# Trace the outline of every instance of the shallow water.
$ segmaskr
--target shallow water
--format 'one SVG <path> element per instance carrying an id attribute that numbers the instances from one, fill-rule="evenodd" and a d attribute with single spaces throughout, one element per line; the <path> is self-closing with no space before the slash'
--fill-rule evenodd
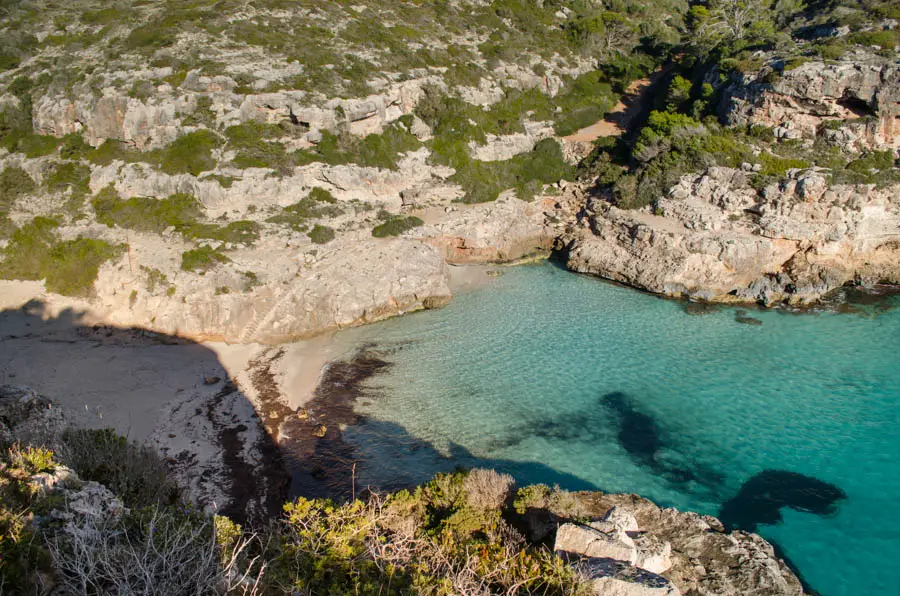
<path id="1" fill-rule="evenodd" d="M 638 493 L 664 505 L 714 514 L 754 476 L 768 469 L 796 472 L 805 476 L 773 475 L 790 486 L 785 500 L 806 511 L 778 507 L 757 495 L 731 503 L 735 524 L 757 524 L 759 533 L 777 542 L 811 587 L 826 595 L 900 594 L 897 562 L 900 558 L 900 309 L 864 314 L 793 314 L 721 308 L 705 314 L 687 314 L 684 305 L 567 272 L 548 264 L 509 269 L 485 289 L 465 294 L 443 309 L 421 313 L 348 332 L 358 343 L 373 341 L 389 351 L 393 367 L 370 382 L 373 394 L 356 405 L 365 420 L 343 434 L 358 456 L 357 486 L 372 484 L 388 489 L 420 482 L 437 472 L 459 466 L 490 466 L 513 473 L 521 483 L 543 482 L 569 488 Z M 764 476 L 747 485 L 743 498 L 772 477 Z M 762 325 L 736 322 L 739 317 L 755 318 Z"/>

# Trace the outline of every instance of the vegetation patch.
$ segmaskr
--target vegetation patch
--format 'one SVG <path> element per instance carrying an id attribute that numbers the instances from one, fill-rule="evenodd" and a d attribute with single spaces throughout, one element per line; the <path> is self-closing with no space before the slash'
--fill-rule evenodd
<path id="1" fill-rule="evenodd" d="M 335 230 L 327 226 L 317 224 L 307 233 L 311 241 L 316 244 L 324 244 L 332 241 L 335 237 Z"/>
<path id="2" fill-rule="evenodd" d="M 307 196 L 296 203 L 282 209 L 279 214 L 269 217 L 266 221 L 270 223 L 285 225 L 295 231 L 304 232 L 308 229 L 309 220 L 336 217 L 342 214 L 343 210 L 337 205 L 337 201 L 329 191 L 319 187 L 314 187 Z"/>
<path id="3" fill-rule="evenodd" d="M 217 248 L 213 248 L 209 246 L 202 246 L 198 248 L 186 251 L 182 255 L 181 269 L 186 271 L 203 273 L 220 265 L 232 261 Z"/>
<path id="4" fill-rule="evenodd" d="M 202 207 L 194 196 L 182 193 L 159 199 L 147 197 L 133 197 L 125 200 L 119 199 L 113 187 L 107 187 L 91 200 L 98 222 L 111 227 L 118 227 L 159 234 L 171 227 L 177 230 L 191 228 L 203 214 Z"/>
<path id="5" fill-rule="evenodd" d="M 361 139 L 346 132 L 338 135 L 323 131 L 323 137 L 314 149 L 297 151 L 294 155 L 295 164 L 300 165 L 320 161 L 331 165 L 354 164 L 364 167 L 373 167 L 396 170 L 401 154 L 418 149 L 423 145 L 407 130 L 408 117 L 403 117 L 400 122 L 389 125 L 382 134 L 371 134 Z"/>
<path id="6" fill-rule="evenodd" d="M 91 292 L 101 265 L 110 259 L 117 257 L 124 249 L 120 246 L 114 246 L 102 240 L 81 237 L 71 240 L 61 241 L 56 233 L 58 222 L 49 218 L 38 217 L 12 232 L 8 246 L 3 250 L 3 259 L 0 263 L 0 277 L 5 279 L 44 280 L 49 291 L 72 296 L 85 296 Z"/>
<path id="7" fill-rule="evenodd" d="M 379 238 L 394 236 L 398 236 L 407 231 L 423 225 L 424 221 L 417 217 L 411 216 L 404 217 L 402 216 L 392 216 L 384 222 L 375 227 L 372 231 L 372 236 Z"/>

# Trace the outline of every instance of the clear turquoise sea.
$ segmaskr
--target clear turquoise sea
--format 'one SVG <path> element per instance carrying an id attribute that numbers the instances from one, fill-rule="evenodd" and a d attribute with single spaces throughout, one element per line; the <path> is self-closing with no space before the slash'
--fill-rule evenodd
<path id="1" fill-rule="evenodd" d="M 490 466 L 513 473 L 521 483 L 545 482 L 567 488 L 639 493 L 663 505 L 715 515 L 752 478 L 765 470 L 793 471 L 844 493 L 846 498 L 812 512 L 781 508 L 781 520 L 761 519 L 757 531 L 778 544 L 811 586 L 826 596 L 900 595 L 900 308 L 856 314 L 802 314 L 748 311 L 761 325 L 736 322 L 736 309 L 724 308 L 705 314 L 688 314 L 683 303 L 661 299 L 546 265 L 511 268 L 487 287 L 458 297 L 447 308 L 415 314 L 351 332 L 354 341 L 377 343 L 395 365 L 369 382 L 374 393 L 356 406 L 366 419 L 344 433 L 361 458 L 360 482 L 390 488 L 421 482 L 435 473 L 459 466 Z M 800 485 L 792 495 L 800 509 L 808 509 L 811 487 Z"/>

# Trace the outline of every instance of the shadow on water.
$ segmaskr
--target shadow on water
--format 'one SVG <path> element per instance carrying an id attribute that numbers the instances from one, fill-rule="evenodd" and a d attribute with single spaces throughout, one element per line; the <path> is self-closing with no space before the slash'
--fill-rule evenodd
<path id="1" fill-rule="evenodd" d="M 834 515 L 837 511 L 837 503 L 847 498 L 846 494 L 841 488 L 824 481 L 798 473 L 781 470 L 765 470 L 752 477 L 743 484 L 738 494 L 723 503 L 718 516 L 727 528 L 737 528 L 751 532 L 756 532 L 760 524 L 773 525 L 783 521 L 781 508 L 789 508 L 803 512 L 824 516 Z"/>
<path id="2" fill-rule="evenodd" d="M 201 494 L 219 495 L 215 502 L 202 502 L 242 523 L 262 521 L 279 514 L 287 492 L 287 476 L 277 444 L 264 429 L 250 399 L 229 375 L 215 351 L 192 340 L 143 329 L 92 324 L 88 313 L 69 308 L 55 313 L 46 303 L 34 299 L 20 308 L 0 311 L 0 384 L 26 385 L 61 405 L 73 425 L 101 428 L 109 427 L 132 439 L 145 442 L 161 424 L 172 441 L 165 455 L 171 468 L 190 480 Z"/>
<path id="3" fill-rule="evenodd" d="M 379 390 L 371 388 L 364 381 L 392 366 L 379 346 L 369 345 L 345 362 L 335 363 L 323 379 L 320 396 L 309 408 L 319 410 L 320 419 L 332 421 L 322 437 L 315 439 L 313 449 L 294 470 L 293 495 L 345 499 L 362 494 L 367 488 L 388 492 L 419 485 L 438 473 L 463 468 L 489 467 L 513 475 L 520 485 L 539 483 L 558 486 L 570 490 L 603 490 L 602 486 L 535 461 L 521 461 L 479 456 L 455 442 L 441 449 L 410 434 L 407 429 L 395 423 L 353 413 L 353 404 L 361 397 L 377 399 Z M 619 391 L 602 395 L 591 409 L 565 415 L 556 420 L 542 420 L 516 424 L 495 439 L 488 451 L 506 448 L 535 436 L 557 441 L 595 443 L 615 440 L 634 462 L 683 490 L 706 489 L 722 506 L 720 515 L 727 528 L 757 531 L 759 526 L 782 522 L 780 509 L 786 507 L 823 516 L 835 513 L 838 501 L 847 497 L 840 488 L 820 480 L 785 470 L 766 470 L 745 482 L 737 495 L 726 494 L 725 473 L 697 464 L 680 453 L 677 440 L 632 397 Z M 777 553 L 797 575 L 807 593 L 816 593 L 778 544 L 772 543 Z M 614 422 L 612 432 L 601 419 Z"/>

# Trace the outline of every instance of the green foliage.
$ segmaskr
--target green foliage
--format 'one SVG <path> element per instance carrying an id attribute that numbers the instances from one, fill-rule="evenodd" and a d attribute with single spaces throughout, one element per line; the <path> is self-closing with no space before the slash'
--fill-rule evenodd
<path id="1" fill-rule="evenodd" d="M 150 294 L 155 294 L 157 289 L 165 288 L 168 289 L 171 285 L 166 274 L 155 268 L 149 268 L 142 265 L 141 270 L 145 272 L 147 276 L 146 283 L 147 289 Z"/>
<path id="2" fill-rule="evenodd" d="M 286 153 L 284 143 L 265 139 L 282 136 L 283 132 L 279 125 L 258 123 L 253 121 L 230 127 L 225 131 L 229 149 L 236 150 L 237 154 L 232 161 L 235 166 L 241 168 L 249 168 L 253 167 L 274 169 L 278 174 L 288 174 L 294 168 L 294 160 Z"/>
<path id="3" fill-rule="evenodd" d="M 92 149 L 84 140 L 81 134 L 77 133 L 69 133 L 61 139 L 59 151 L 60 157 L 67 160 L 78 160 L 87 155 Z"/>
<path id="4" fill-rule="evenodd" d="M 173 45 L 176 40 L 176 34 L 172 31 L 161 28 L 155 23 L 150 23 L 133 29 L 124 41 L 124 44 L 127 49 L 149 54 L 154 52 L 159 49 Z"/>
<path id="5" fill-rule="evenodd" d="M 31 471 L 22 468 L 22 452 L 32 448 L 15 445 L 11 449 L 0 452 L 0 573 L 3 589 L 10 593 L 23 594 L 32 593 L 39 580 L 38 574 L 50 572 L 49 558 L 36 531 L 33 509 L 39 508 L 48 500 L 38 495 L 30 481 Z M 36 466 L 26 463 L 30 470 L 48 470 L 53 468 L 45 461 L 36 461 Z M 11 461 L 14 456 L 18 461 Z"/>
<path id="6" fill-rule="evenodd" d="M 324 244 L 329 242 L 335 238 L 335 231 L 330 227 L 317 224 L 307 233 L 311 241 L 316 244 Z"/>
<path id="7" fill-rule="evenodd" d="M 198 248 L 186 251 L 182 255 L 181 269 L 185 271 L 196 272 L 205 272 L 221 264 L 227 263 L 231 261 L 228 257 L 220 252 L 218 248 L 214 249 L 209 246 L 202 246 Z"/>
<path id="8" fill-rule="evenodd" d="M 34 181 L 22 168 L 15 166 L 8 166 L 0 172 L 0 212 L 4 212 L 10 208 L 19 197 L 33 193 L 37 187 Z"/>
<path id="9" fill-rule="evenodd" d="M 101 265 L 107 261 L 121 254 L 121 247 L 115 247 L 102 240 L 80 237 L 72 240 L 60 242 L 53 246 L 43 264 L 41 276 L 45 278 L 45 284 L 48 290 L 66 295 L 75 296 L 85 295 L 92 290 Z"/>
<path id="10" fill-rule="evenodd" d="M 547 138 L 537 143 L 531 152 L 521 154 L 505 161 L 484 162 L 472 159 L 466 154 L 463 160 L 456 161 L 453 165 L 457 171 L 449 180 L 460 185 L 466 193 L 462 201 L 468 203 L 486 202 L 495 200 L 500 192 L 510 188 L 515 189 L 520 199 L 531 200 L 535 195 L 540 193 L 542 185 L 574 177 L 574 169 L 565 162 L 559 143 L 553 139 Z"/>
<path id="11" fill-rule="evenodd" d="M 33 134 L 25 134 L 19 141 L 15 149 L 17 151 L 23 153 L 29 158 L 36 158 L 52 154 L 57 148 L 59 141 L 56 137 Z"/>
<path id="12" fill-rule="evenodd" d="M 179 494 L 176 485 L 168 476 L 165 462 L 152 448 L 128 440 L 111 429 L 73 429 L 66 430 L 63 436 L 63 445 L 59 454 L 61 462 L 72 468 L 84 480 L 99 482 L 108 488 L 121 499 L 126 506 L 139 508 L 160 504 L 175 504 Z"/>
<path id="13" fill-rule="evenodd" d="M 216 167 L 216 162 L 212 155 L 212 151 L 220 146 L 221 140 L 213 132 L 206 130 L 200 130 L 181 136 L 164 148 L 145 153 L 146 160 L 157 165 L 164 172 L 170 174 L 177 174 L 188 173 L 196 176 L 205 171 L 211 170 Z"/>
<path id="14" fill-rule="evenodd" d="M 394 123 L 385 128 L 382 134 L 371 134 L 361 139 L 348 133 L 336 135 L 324 131 L 322 139 L 314 149 L 295 152 L 293 157 L 297 165 L 320 161 L 333 165 L 352 163 L 364 167 L 375 167 L 396 170 L 398 160 L 401 154 L 418 149 L 422 144 L 400 123 Z"/>
<path id="15" fill-rule="evenodd" d="M 54 455 L 53 451 L 43 447 L 27 446 L 23 446 L 16 444 L 8 449 L 8 459 L 11 466 L 18 468 L 29 474 L 36 474 L 46 472 L 52 472 L 55 468 Z"/>
<path id="16" fill-rule="evenodd" d="M 118 199 L 117 194 L 112 187 L 107 187 L 91 200 L 98 222 L 111 227 L 120 227 L 144 232 L 161 233 L 171 226 L 179 230 L 192 228 L 203 214 L 202 207 L 194 196 L 182 193 L 172 195 L 164 199 L 158 199 L 147 197 L 133 197 L 126 200 Z"/>
<path id="17" fill-rule="evenodd" d="M 44 184 L 50 192 L 62 192 L 70 190 L 73 195 L 78 197 L 82 197 L 90 193 L 90 168 L 84 165 L 74 162 L 68 161 L 52 164 L 45 178 Z"/>
<path id="18" fill-rule="evenodd" d="M 395 216 L 380 224 L 372 230 L 372 236 L 379 238 L 391 236 L 398 236 L 402 233 L 424 224 L 422 219 L 412 216 L 405 217 L 401 216 Z"/>
<path id="19" fill-rule="evenodd" d="M 285 505 L 285 517 L 277 559 L 271 561 L 275 584 L 299 591 L 313 590 L 325 594 L 366 593 L 393 594 L 424 593 L 474 593 L 479 589 L 495 593 L 578 594 L 580 586 L 574 572 L 548 550 L 530 545 L 518 538 L 504 519 L 500 508 L 478 509 L 469 505 L 466 471 L 440 475 L 412 492 L 400 491 L 386 498 L 374 497 L 367 502 L 355 501 L 342 505 L 326 500 L 299 499 Z"/>
<path id="20" fill-rule="evenodd" d="M 337 200 L 326 190 L 319 187 L 314 187 L 307 196 L 296 203 L 282 209 L 280 213 L 267 219 L 266 222 L 285 225 L 298 232 L 306 232 L 308 225 L 308 220 L 340 216 L 344 212 L 337 204 Z"/>
<path id="21" fill-rule="evenodd" d="M 780 178 L 784 177 L 789 169 L 799 168 L 800 169 L 808 168 L 811 164 L 805 160 L 794 158 L 783 158 L 767 152 L 762 152 L 758 157 L 758 162 L 763 166 L 759 173 L 763 176 L 772 176 Z"/>
<path id="22" fill-rule="evenodd" d="M 60 241 L 55 231 L 59 222 L 43 217 L 38 217 L 13 232 L 8 245 L 2 254 L 4 258 L 0 264 L 0 279 L 44 280 L 48 290 L 66 295 L 81 296 L 89 294 L 102 264 L 120 254 L 121 249 L 101 240 L 80 237 L 72 240 Z"/>

